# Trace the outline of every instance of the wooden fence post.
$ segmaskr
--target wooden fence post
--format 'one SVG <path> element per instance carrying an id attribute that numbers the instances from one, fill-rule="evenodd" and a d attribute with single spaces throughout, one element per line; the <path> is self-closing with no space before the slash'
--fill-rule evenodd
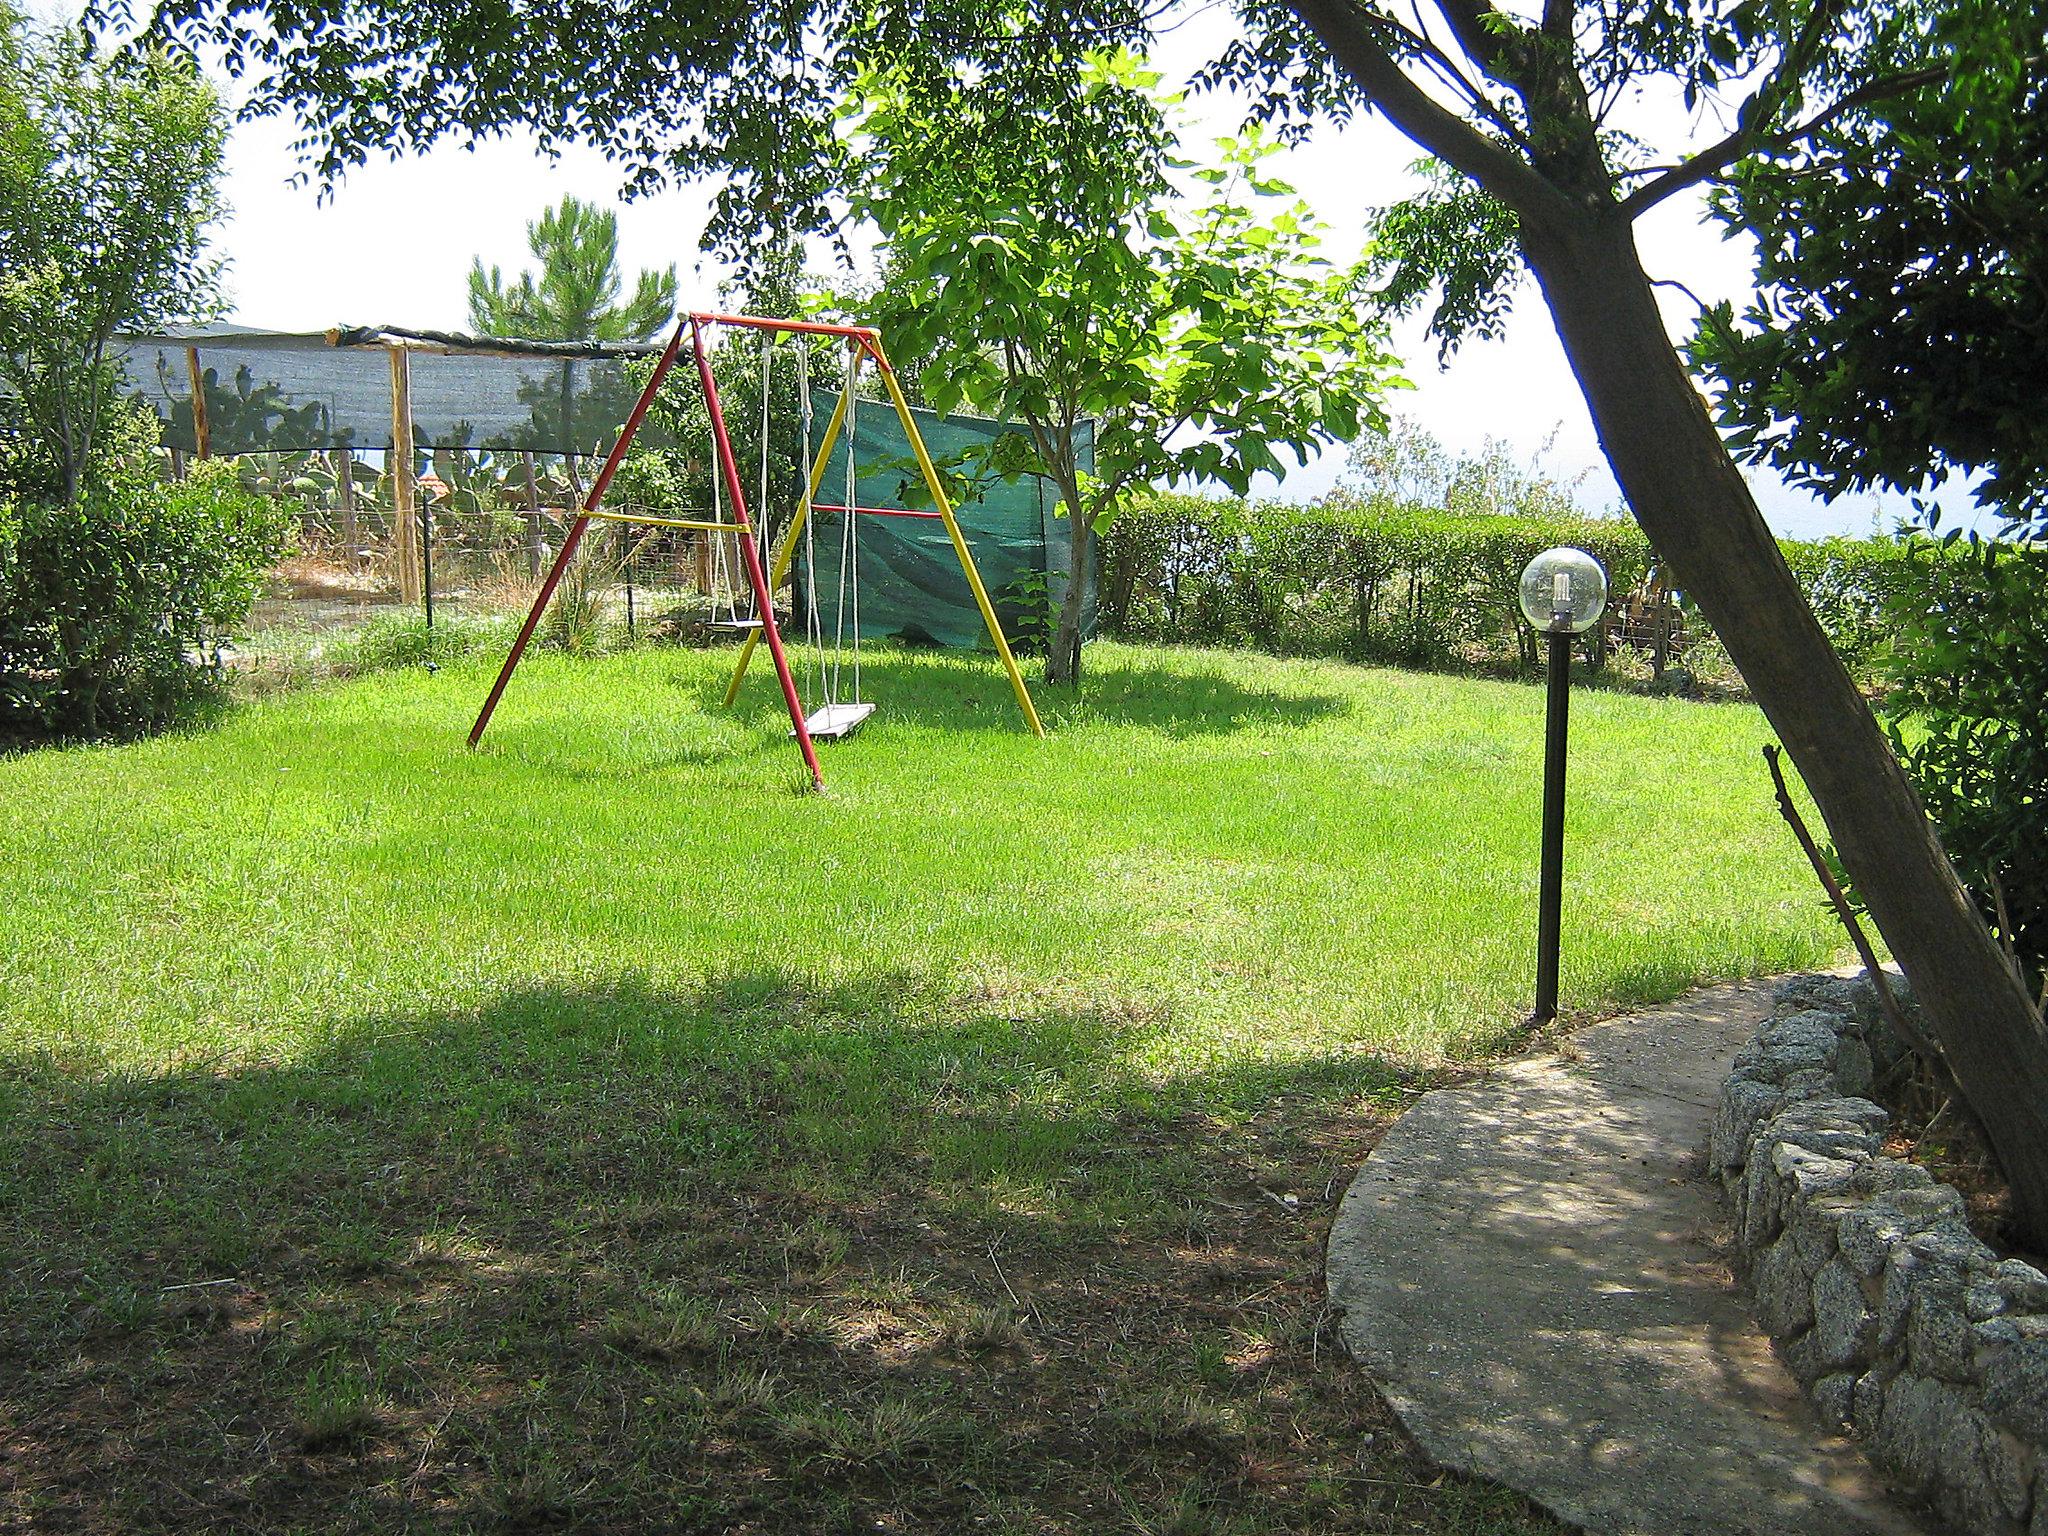
<path id="1" fill-rule="evenodd" d="M 388 348 L 391 372 L 392 442 L 388 465 L 393 491 L 392 553 L 400 600 L 407 604 L 418 603 L 422 597 L 418 522 L 416 510 L 416 469 L 410 391 L 409 352 L 404 346 L 393 345 Z"/>

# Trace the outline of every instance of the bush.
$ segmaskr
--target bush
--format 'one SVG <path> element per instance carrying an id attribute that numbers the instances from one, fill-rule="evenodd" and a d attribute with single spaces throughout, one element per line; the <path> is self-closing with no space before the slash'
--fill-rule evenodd
<path id="1" fill-rule="evenodd" d="M 1584 547 L 1602 562 L 1618 597 L 1652 576 L 1656 558 L 1639 526 L 1629 519 L 1586 517 L 1552 505 L 1557 498 L 1524 498 L 1525 510 L 1503 515 L 1468 509 L 1462 496 L 1451 511 L 1342 491 L 1309 506 L 1246 502 L 1187 494 L 1155 493 L 1138 498 L 1112 521 L 1102 549 L 1102 612 L 1105 631 L 1143 640 L 1254 646 L 1285 654 L 1319 654 L 1418 667 L 1534 667 L 1537 641 L 1519 615 L 1516 592 L 1520 571 L 1533 555 L 1558 543 Z M 1912 539 L 1837 539 L 1781 545 L 1824 627 L 1854 672 L 1868 681 L 1878 674 L 1890 628 L 1885 605 L 1904 584 Z M 1717 642 L 1697 613 L 1687 609 L 1688 666 L 1720 654 Z M 1588 639 L 1586 660 L 1597 667 L 1605 659 L 1600 644 Z"/>
<path id="2" fill-rule="evenodd" d="M 2048 964 L 2048 549 L 1981 544 L 1944 547 L 1920 540 L 1901 563 L 1886 611 L 1897 632 L 1884 667 L 1893 687 L 1884 709 L 1897 749 L 1975 902 L 2018 960 L 2038 996 Z"/>
<path id="3" fill-rule="evenodd" d="M 130 734 L 172 724 L 221 682 L 209 642 L 223 630 L 247 617 L 268 569 L 283 554 L 298 507 L 244 492 L 231 462 L 202 463 L 183 482 L 163 483 L 155 476 L 154 419 L 142 429 L 131 423 L 118 430 L 118 450 L 73 503 L 25 500 L 0 503 L 0 739 L 25 740 Z"/>
<path id="4" fill-rule="evenodd" d="M 1118 514 L 1104 543 L 1103 616 L 1105 629 L 1135 638 L 1253 646 L 1288 654 L 1331 654 L 1424 667 L 1534 660 L 1534 643 L 1518 616 L 1516 589 L 1521 569 L 1533 555 L 1556 543 L 1576 543 L 1600 557 L 1618 590 L 1635 585 L 1650 569 L 1648 542 L 1632 522 L 1565 515 L 1517 516 L 1462 514 L 1341 493 L 1310 506 L 1231 501 L 1186 494 L 1153 494 Z"/>

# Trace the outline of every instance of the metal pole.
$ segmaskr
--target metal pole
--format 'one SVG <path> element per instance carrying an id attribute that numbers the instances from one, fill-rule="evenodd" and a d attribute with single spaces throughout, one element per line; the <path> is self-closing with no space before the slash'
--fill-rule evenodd
<path id="1" fill-rule="evenodd" d="M 1531 1022 L 1542 1023 L 1556 1018 L 1558 994 L 1570 658 L 1573 635 L 1555 627 L 1548 635 L 1547 701 L 1538 924 L 1536 1002 Z"/>
<path id="2" fill-rule="evenodd" d="M 623 460 L 659 388 L 676 359 L 686 332 L 686 324 L 680 322 L 591 488 L 582 510 L 573 522 L 468 737 L 468 745 L 475 749 L 555 590 L 574 555 L 591 520 L 589 514 L 598 507 L 618 467 Z"/>
<path id="3" fill-rule="evenodd" d="M 692 316 L 687 322 L 714 443 L 714 473 L 721 473 L 737 528 L 740 547 L 761 622 L 760 633 L 765 637 L 792 723 L 793 731 L 814 789 L 823 789 L 822 773 L 772 610 L 771 588 L 752 534 L 743 492 L 700 320 Z"/>
<path id="4" fill-rule="evenodd" d="M 433 498 L 429 497 L 420 510 L 421 562 L 425 625 L 430 632 L 434 622 L 434 596 L 432 559 L 434 512 Z"/>

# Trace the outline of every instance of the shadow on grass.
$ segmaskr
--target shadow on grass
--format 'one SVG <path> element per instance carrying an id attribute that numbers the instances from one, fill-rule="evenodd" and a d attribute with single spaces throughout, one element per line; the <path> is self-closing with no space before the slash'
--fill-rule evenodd
<path id="1" fill-rule="evenodd" d="M 1156 1020 L 947 994 L 918 976 L 879 972 L 822 988 L 773 972 L 728 975 L 689 993 L 662 992 L 637 979 L 507 994 L 477 1012 L 354 1020 L 293 1064 L 82 1080 L 18 1059 L 0 1082 L 0 1194 L 10 1233 L 0 1371 L 13 1499 L 57 1528 L 389 1529 L 422 1519 L 470 1528 L 959 1529 L 1005 1509 L 1034 1528 L 1122 1528 L 1188 1497 L 1259 1530 L 1358 1530 L 1345 1482 L 1246 1473 L 1323 1456 L 1354 1470 L 1357 1424 L 1380 1410 L 1325 1339 L 1315 1232 L 1397 1078 L 1364 1056 L 1225 1067 L 1161 1085 L 1122 1061 Z M 1508 1520 L 1457 1528 L 1528 1530 L 1520 1506 L 1488 1489 L 1441 1492 Z M 1398 1502 L 1421 1484 L 1390 1434 L 1379 1484 Z"/>
<path id="2" fill-rule="evenodd" d="M 1249 686 L 1222 666 L 1192 658 L 1173 668 L 1116 660 L 1106 664 L 1090 651 L 1079 689 L 1044 684 L 1038 658 L 1019 658 L 1027 683 L 1045 725 L 1098 724 L 1130 726 L 1178 739 L 1307 725 L 1348 711 L 1350 703 L 1335 694 L 1286 691 Z M 938 729 L 1014 732 L 1024 728 L 1011 688 L 992 655 L 885 645 L 863 654 L 863 695 L 880 706 L 877 723 L 899 722 Z M 775 680 L 759 656 L 742 693 L 742 709 L 774 699 Z M 792 666 L 807 707 L 815 707 L 818 682 L 814 659 L 793 651 Z M 707 714 L 723 711 L 723 676 L 715 682 L 691 686 L 690 692 Z M 852 697 L 851 667 L 840 677 L 840 698 Z"/>

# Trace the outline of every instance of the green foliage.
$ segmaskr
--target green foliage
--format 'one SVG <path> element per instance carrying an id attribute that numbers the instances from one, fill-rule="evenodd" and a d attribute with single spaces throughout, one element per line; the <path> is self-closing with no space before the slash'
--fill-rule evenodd
<path id="1" fill-rule="evenodd" d="M 632 297 L 622 303 L 623 281 L 617 257 L 617 214 L 565 194 L 561 204 L 527 225 L 528 245 L 539 271 L 524 272 L 508 284 L 497 265 L 487 269 L 478 257 L 469 276 L 469 322 L 479 334 L 542 341 L 640 342 L 673 325 L 679 288 L 673 265 L 664 271 L 642 270 L 637 276 Z"/>
<path id="2" fill-rule="evenodd" d="M 2039 994 L 2048 965 L 2048 550 L 1983 543 L 1944 547 L 1925 541 L 1917 546 L 1886 609 L 1899 634 L 1885 667 L 1892 687 L 1884 708 L 1898 751 L 1977 905 Z"/>
<path id="3" fill-rule="evenodd" d="M 1129 487 L 1159 481 L 1217 481 L 1243 494 L 1259 473 L 1280 477 L 1323 445 L 1347 440 L 1376 415 L 1392 369 L 1379 325 L 1366 314 L 1361 271 L 1335 267 L 1320 255 L 1322 225 L 1264 165 L 1277 141 L 1258 127 L 1219 142 L 1216 164 L 1161 163 L 1169 130 L 1155 75 L 1126 52 L 1090 53 L 1079 70 L 1092 139 L 1081 152 L 1052 158 L 1041 131 L 976 113 L 962 94 L 935 103 L 897 76 L 873 79 L 849 131 L 862 177 L 854 205 L 882 231 L 887 270 L 873 316 L 898 352 L 917 361 L 927 398 L 940 411 L 965 406 L 1026 429 L 999 441 L 1013 453 L 995 472 L 1046 477 L 1077 524 L 1074 559 L 1053 647 L 1052 675 L 1071 677 L 1092 532 L 1106 522 Z M 1073 452 L 1074 431 L 1088 418 L 1097 422 L 1092 473 L 1084 474 Z"/>
<path id="4" fill-rule="evenodd" d="M 1104 626 L 1133 637 L 1252 646 L 1285 654 L 1323 654 L 1425 667 L 1534 663 L 1535 653 L 1515 597 L 1521 568 L 1539 551 L 1566 542 L 1587 549 L 1602 561 L 1616 590 L 1626 590 L 1646 577 L 1653 561 L 1645 538 L 1632 522 L 1555 513 L 1523 516 L 1459 513 L 1341 493 L 1313 506 L 1237 501 L 1159 493 L 1138 499 L 1117 519 L 1105 543 Z"/>
<path id="5" fill-rule="evenodd" d="M 113 333 L 192 317 L 213 302 L 218 266 L 205 255 L 205 228 L 220 209 L 216 190 L 228 131 L 224 107 L 194 66 L 156 51 L 95 58 L 73 31 L 32 32 L 0 10 L 0 15 L 0 248 L 0 379 L 17 399 L 28 463 L 16 470 L 16 491 L 77 498 L 119 383 L 105 353 Z"/>
<path id="6" fill-rule="evenodd" d="M 1915 90 L 1875 95 L 1823 123 L 1809 140 L 1746 163 L 1713 201 L 1719 217 L 1759 242 L 1758 297 L 1738 315 L 1726 303 L 1709 312 L 1693 340 L 1693 359 L 1720 384 L 1719 415 L 1737 452 L 1830 496 L 1878 485 L 1914 493 L 1980 471 L 1979 502 L 2048 533 L 2048 416 L 2039 409 L 2040 338 L 2048 311 L 2048 85 L 2038 57 L 2048 32 L 2048 4 L 2030 0 L 2018 6 L 1966 3 L 1942 7 L 1929 24 L 1935 76 Z"/>
<path id="7" fill-rule="evenodd" d="M 1103 610 L 1104 629 L 1130 638 L 1251 646 L 1284 654 L 1316 654 L 1423 667 L 1533 668 L 1539 658 L 1514 596 L 1520 571 L 1534 554 L 1560 543 L 1586 548 L 1606 567 L 1616 602 L 1655 574 L 1656 558 L 1641 530 L 1629 519 L 1587 517 L 1555 499 L 1556 489 L 1535 476 L 1536 496 L 1492 513 L 1468 501 L 1445 509 L 1350 490 L 1308 507 L 1161 493 L 1139 497 L 1116 519 L 1104 543 Z M 1894 596 L 1915 586 L 1913 561 L 1928 559 L 1926 541 L 1839 539 L 1780 545 L 1837 650 L 1859 675 L 1874 677 L 1890 646 Z M 1703 617 L 1682 603 L 1694 646 L 1713 639 Z M 1597 667 L 1604 652 L 1589 638 L 1585 658 Z"/>
<path id="8" fill-rule="evenodd" d="M 1405 314 L 1434 299 L 1428 334 L 1438 341 L 1440 361 L 1468 337 L 1500 338 L 1525 271 L 1519 249 L 1519 228 L 1515 215 L 1474 184 L 1439 162 L 1426 160 L 1411 168 L 1426 180 L 1422 192 L 1381 212 L 1372 220 L 1372 270 L 1384 280 L 1378 297 L 1390 312 Z"/>
<path id="9" fill-rule="evenodd" d="M 155 478 L 154 417 L 134 409 L 117 415 L 114 444 L 123 450 L 112 463 L 100 463 L 82 495 L 71 502 L 21 501 L 0 504 L 0 738 L 35 739 L 127 734 L 171 725 L 220 684 L 208 644 L 218 633 L 246 617 L 268 571 L 286 547 L 298 510 L 295 504 L 252 495 L 241 487 L 231 462 L 203 462 L 183 481 L 164 483 Z"/>

